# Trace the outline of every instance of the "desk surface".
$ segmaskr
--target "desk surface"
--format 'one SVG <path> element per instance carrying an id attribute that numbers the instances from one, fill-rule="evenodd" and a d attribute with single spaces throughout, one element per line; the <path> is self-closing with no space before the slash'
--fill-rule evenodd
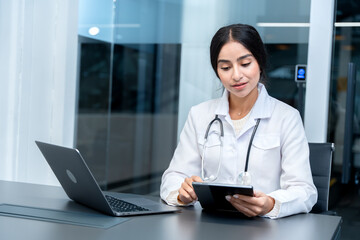
<path id="1" fill-rule="evenodd" d="M 308 239 L 332 239 L 339 228 L 341 223 L 341 217 L 315 214 L 301 214 L 276 220 L 261 218 L 250 219 L 231 216 L 210 214 L 202 211 L 200 206 L 196 206 L 182 209 L 179 213 L 130 217 L 128 221 L 108 229 L 103 229 L 86 227 L 10 217 L 0 216 L 0 239 L 50 239 L 54 240 L 59 239 L 151 239 L 161 240 L 178 239 L 184 240 L 201 239 L 257 239 Z M 92 210 L 77 204 L 68 199 L 62 188 L 58 187 L 4 181 L 0 181 L 0 203 L 5 203 L 53 209 L 92 212 Z"/>

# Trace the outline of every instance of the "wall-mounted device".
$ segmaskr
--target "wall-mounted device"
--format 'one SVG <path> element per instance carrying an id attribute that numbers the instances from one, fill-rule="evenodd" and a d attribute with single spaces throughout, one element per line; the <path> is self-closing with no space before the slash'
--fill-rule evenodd
<path id="1" fill-rule="evenodd" d="M 302 64 L 298 64 L 297 66 L 296 64 L 295 73 L 295 82 L 302 83 L 306 83 L 306 76 L 307 70 L 307 66 Z"/>
<path id="2" fill-rule="evenodd" d="M 304 119 L 304 114 L 305 100 L 304 102 L 305 97 L 305 93 L 307 66 L 303 64 L 297 64 L 295 67 L 295 82 L 297 83 L 298 91 L 298 101 L 297 108 L 300 114 L 302 119 Z"/>

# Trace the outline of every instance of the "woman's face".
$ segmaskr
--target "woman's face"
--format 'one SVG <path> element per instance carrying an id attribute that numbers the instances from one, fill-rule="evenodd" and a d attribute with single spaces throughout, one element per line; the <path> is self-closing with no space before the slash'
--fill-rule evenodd
<path id="1" fill-rule="evenodd" d="M 241 98 L 245 98 L 255 93 L 255 91 L 257 95 L 257 85 L 259 81 L 260 77 L 260 68 L 257 61 L 250 51 L 238 42 L 230 41 L 223 46 L 220 51 L 217 62 L 217 71 L 220 79 L 225 88 L 230 92 L 230 97 Z"/>

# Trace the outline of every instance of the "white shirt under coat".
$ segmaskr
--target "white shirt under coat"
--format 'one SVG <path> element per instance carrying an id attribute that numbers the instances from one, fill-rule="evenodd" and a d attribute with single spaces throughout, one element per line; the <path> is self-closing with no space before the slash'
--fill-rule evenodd
<path id="1" fill-rule="evenodd" d="M 255 190 L 264 192 L 276 200 L 278 207 L 276 216 L 270 216 L 274 219 L 303 212 L 309 212 L 317 200 L 317 191 L 312 178 L 309 160 L 309 149 L 301 118 L 297 110 L 286 104 L 268 95 L 264 86 L 259 83 L 258 88 L 259 94 L 246 123 L 240 133 L 236 135 L 232 121 L 229 114 L 228 91 L 224 91 L 223 97 L 204 102 L 191 108 L 185 125 L 181 133 L 179 142 L 168 169 L 163 173 L 160 194 L 162 199 L 171 205 L 177 205 L 176 198 L 169 199 L 169 194 L 177 192 L 186 177 L 201 176 L 201 159 L 206 129 L 209 123 L 217 114 L 222 121 L 224 129 L 223 158 L 219 174 L 216 182 L 235 184 L 238 176 L 244 170 L 248 144 L 257 119 L 261 119 L 252 144 L 248 166 L 248 170 L 252 176 L 252 184 Z M 219 144 L 218 137 L 211 138 L 209 133 L 208 147 L 205 160 L 205 165 L 210 167 L 217 168 L 219 161 L 219 147 L 215 147 L 213 153 L 211 147 Z M 210 130 L 220 132 L 217 122 Z"/>

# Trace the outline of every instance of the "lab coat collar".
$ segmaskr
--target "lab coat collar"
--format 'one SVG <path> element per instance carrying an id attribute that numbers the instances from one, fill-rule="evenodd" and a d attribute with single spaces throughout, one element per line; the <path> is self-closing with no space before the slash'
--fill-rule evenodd
<path id="1" fill-rule="evenodd" d="M 257 99 L 252 109 L 251 114 L 249 118 L 254 119 L 258 119 L 269 118 L 271 115 L 273 111 L 275 102 L 274 101 L 268 94 L 268 93 L 265 87 L 262 83 L 258 83 L 258 88 L 259 94 Z M 215 114 L 225 117 L 229 115 L 229 104 L 228 100 L 229 96 L 229 92 L 225 89 L 224 93 L 220 99 L 218 106 L 216 109 Z"/>
<path id="2" fill-rule="evenodd" d="M 263 84 L 259 83 L 258 85 L 259 95 L 254 105 L 252 110 L 251 117 L 254 119 L 259 119 L 270 118 L 274 109 L 275 105 L 275 102 L 273 98 L 269 96 L 268 92 Z"/>
<path id="3" fill-rule="evenodd" d="M 224 117 L 228 114 L 229 110 L 229 101 L 228 103 L 229 96 L 229 92 L 225 89 L 223 94 L 215 111 L 215 114 L 220 116 L 224 116 Z"/>

